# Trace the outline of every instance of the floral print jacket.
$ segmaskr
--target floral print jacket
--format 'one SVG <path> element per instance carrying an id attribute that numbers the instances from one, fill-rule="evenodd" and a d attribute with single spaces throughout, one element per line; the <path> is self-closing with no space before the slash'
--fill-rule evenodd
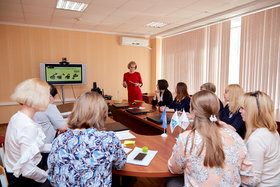
<path id="1" fill-rule="evenodd" d="M 193 136 L 188 136 L 191 131 L 187 131 L 181 134 L 177 140 L 176 144 L 174 146 L 172 155 L 168 162 L 168 166 L 171 173 L 184 173 L 185 181 L 185 186 L 227 186 L 238 187 L 241 183 L 244 185 L 249 185 L 249 186 L 253 184 L 254 176 L 251 165 L 247 159 L 248 155 L 246 147 L 243 141 L 237 133 L 229 129 L 225 128 L 221 128 L 220 133 L 222 137 L 223 146 L 225 155 L 225 161 L 224 168 L 215 168 L 206 167 L 203 165 L 205 153 L 205 146 L 199 157 L 198 155 L 199 151 L 202 144 L 202 139 L 199 133 L 195 130 L 194 143 L 191 153 L 190 151 L 192 146 Z"/>
<path id="2" fill-rule="evenodd" d="M 91 129 L 79 130 L 70 130 L 58 136 L 53 142 L 51 151 L 48 158 L 48 178 L 53 186 L 87 186 L 111 186 L 112 182 L 112 166 L 118 169 L 122 169 L 125 164 L 127 156 L 123 149 L 119 139 L 116 136 L 114 132 L 98 131 L 95 129 L 89 128 Z"/>

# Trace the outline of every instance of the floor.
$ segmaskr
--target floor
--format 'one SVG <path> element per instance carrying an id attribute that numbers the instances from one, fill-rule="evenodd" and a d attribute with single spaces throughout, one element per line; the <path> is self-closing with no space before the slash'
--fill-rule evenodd
<path id="1" fill-rule="evenodd" d="M 132 186 L 137 187 L 143 187 L 147 186 L 151 187 L 149 186 L 154 187 L 164 187 L 165 185 L 165 178 L 137 178 L 137 180 L 135 184 Z"/>
<path id="2" fill-rule="evenodd" d="M 164 187 L 165 185 L 166 179 L 164 178 L 153 178 L 138 177 L 133 179 L 132 179 L 130 184 L 125 184 L 125 182 L 119 182 L 123 185 L 120 185 L 116 184 L 116 180 L 114 183 L 114 177 L 113 180 L 113 187 Z M 120 180 L 124 180 L 123 178 Z"/>

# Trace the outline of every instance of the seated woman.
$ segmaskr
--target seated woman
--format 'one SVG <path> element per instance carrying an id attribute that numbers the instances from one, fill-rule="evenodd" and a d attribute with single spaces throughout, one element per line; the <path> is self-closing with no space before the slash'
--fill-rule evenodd
<path id="1" fill-rule="evenodd" d="M 241 106 L 240 110 L 242 118 L 245 122 L 247 129 L 245 140 L 249 155 L 249 159 L 252 163 L 252 164 L 256 179 L 254 185 L 255 186 L 275 186 L 275 187 L 280 185 L 280 169 L 279 165 L 280 161 L 280 139 L 279 135 L 277 131 L 277 126 L 274 120 L 273 114 L 274 108 L 273 102 L 267 94 L 263 92 L 258 91 L 256 92 L 246 93 L 241 99 Z"/>
<path id="2" fill-rule="evenodd" d="M 213 92 L 214 94 L 216 91 L 216 87 L 213 83 L 209 82 L 208 82 L 206 83 L 205 83 L 200 86 L 200 90 L 208 90 Z M 222 111 L 224 107 L 223 108 L 223 104 L 219 98 L 220 107 L 220 111 Z"/>
<path id="3" fill-rule="evenodd" d="M 167 112 L 182 111 L 184 108 L 185 112 L 189 112 L 190 104 L 190 97 L 188 93 L 187 86 L 185 83 L 181 82 L 177 83 L 177 84 L 175 92 L 176 92 L 176 96 L 172 103 L 166 108 L 166 109 Z M 163 105 L 161 108 L 160 106 L 160 111 L 163 111 L 164 109 Z"/>
<path id="4" fill-rule="evenodd" d="M 243 141 L 237 133 L 228 128 L 225 128 L 216 118 L 219 112 L 219 101 L 217 97 L 213 92 L 207 91 L 200 91 L 192 96 L 190 113 L 193 117 L 194 121 L 191 127 L 192 129 L 180 134 L 174 147 L 173 152 L 168 162 L 168 166 L 171 173 L 178 174 L 184 173 L 185 181 L 185 186 L 240 186 L 241 183 L 248 185 L 252 184 L 253 176 L 252 169 L 247 160 L 247 150 Z"/>
<path id="5" fill-rule="evenodd" d="M 56 87 L 51 84 L 50 83 L 51 90 L 50 88 L 49 104 L 46 111 L 44 112 L 36 112 L 34 116 L 34 121 L 35 121 L 39 124 L 40 124 L 46 136 L 46 138 L 45 142 L 50 143 L 53 141 L 58 131 L 58 135 L 59 134 L 66 131 L 67 130 L 67 126 L 66 122 L 63 118 L 57 107 L 54 103 L 54 99 L 57 94 L 58 93 Z"/>
<path id="6" fill-rule="evenodd" d="M 5 137 L 5 156 L 4 163 L 6 169 L 9 186 L 39 186 L 45 184 L 50 184 L 47 180 L 47 172 L 42 169 L 44 165 L 41 161 L 42 157 L 40 152 L 46 152 L 50 151 L 51 144 L 46 145 L 44 142 L 45 138 L 44 132 L 42 130 L 40 125 L 33 121 L 34 114 L 38 111 L 45 111 L 49 103 L 49 85 L 45 82 L 39 79 L 29 79 L 24 81 L 17 86 L 11 98 L 20 104 L 21 108 L 17 113 L 12 116 L 8 125 Z"/>
<path id="7" fill-rule="evenodd" d="M 225 102 L 227 103 L 225 107 L 219 112 L 219 116 L 220 120 L 225 122 L 225 123 L 229 124 L 235 128 L 237 133 L 244 139 L 245 138 L 246 128 L 245 124 L 242 119 L 241 115 L 239 111 L 240 105 L 239 107 L 239 102 L 238 102 L 240 98 L 243 94 L 244 92 L 240 85 L 236 84 L 231 84 L 226 87 L 224 95 Z"/>
<path id="8" fill-rule="evenodd" d="M 124 167 L 126 160 L 126 154 L 122 147 L 120 141 L 113 132 L 100 131 L 104 128 L 104 123 L 107 117 L 108 111 L 107 105 L 103 97 L 99 94 L 95 92 L 86 92 L 78 98 L 70 115 L 68 121 L 68 131 L 58 136 L 53 142 L 51 151 L 48 158 L 49 180 L 53 186 L 111 186 L 112 182 L 112 168 L 121 169 Z"/>
<path id="9" fill-rule="evenodd" d="M 152 101 L 152 105 L 154 106 L 158 104 L 158 106 L 169 106 L 172 102 L 173 99 L 172 96 L 171 92 L 167 89 L 168 87 L 168 82 L 164 79 L 160 79 L 162 80 L 158 80 L 157 89 L 155 92 L 155 95 Z"/>

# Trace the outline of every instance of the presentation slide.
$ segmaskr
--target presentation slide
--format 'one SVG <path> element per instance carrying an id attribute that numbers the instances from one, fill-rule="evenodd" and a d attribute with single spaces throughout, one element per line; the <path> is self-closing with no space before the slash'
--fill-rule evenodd
<path id="1" fill-rule="evenodd" d="M 60 81 L 66 82 L 71 81 L 82 81 L 82 67 L 70 67 L 64 66 L 66 67 L 60 67 L 46 66 L 46 80 L 47 82 Z"/>

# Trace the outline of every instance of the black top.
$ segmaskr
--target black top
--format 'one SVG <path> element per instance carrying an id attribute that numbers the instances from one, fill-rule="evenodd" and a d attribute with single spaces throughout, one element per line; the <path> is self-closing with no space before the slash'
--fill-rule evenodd
<path id="1" fill-rule="evenodd" d="M 228 103 L 220 112 L 219 114 L 220 120 L 225 122 L 226 123 L 231 125 L 235 128 L 237 133 L 244 139 L 245 138 L 246 130 L 245 122 L 242 119 L 240 112 L 239 111 L 235 112 L 237 113 L 231 114 L 229 110 Z"/>
<path id="2" fill-rule="evenodd" d="M 154 105 L 158 104 L 160 106 L 169 106 L 171 103 L 173 99 L 172 96 L 171 92 L 167 89 L 166 89 L 163 94 L 163 101 L 158 102 L 157 97 L 156 100 L 152 100 L 152 105 L 156 106 Z M 160 93 L 160 97 L 161 95 L 163 93 Z"/>
<path id="3" fill-rule="evenodd" d="M 224 107 L 222 102 L 219 98 L 220 107 L 219 114 L 220 117 L 221 115 L 221 114 L 223 111 Z"/>
<path id="4" fill-rule="evenodd" d="M 189 112 L 190 108 L 190 99 L 189 97 L 185 97 L 181 102 L 178 102 L 176 99 L 176 97 L 173 101 L 168 107 L 172 109 L 172 108 L 176 111 L 182 111 L 184 108 L 185 112 Z"/>

